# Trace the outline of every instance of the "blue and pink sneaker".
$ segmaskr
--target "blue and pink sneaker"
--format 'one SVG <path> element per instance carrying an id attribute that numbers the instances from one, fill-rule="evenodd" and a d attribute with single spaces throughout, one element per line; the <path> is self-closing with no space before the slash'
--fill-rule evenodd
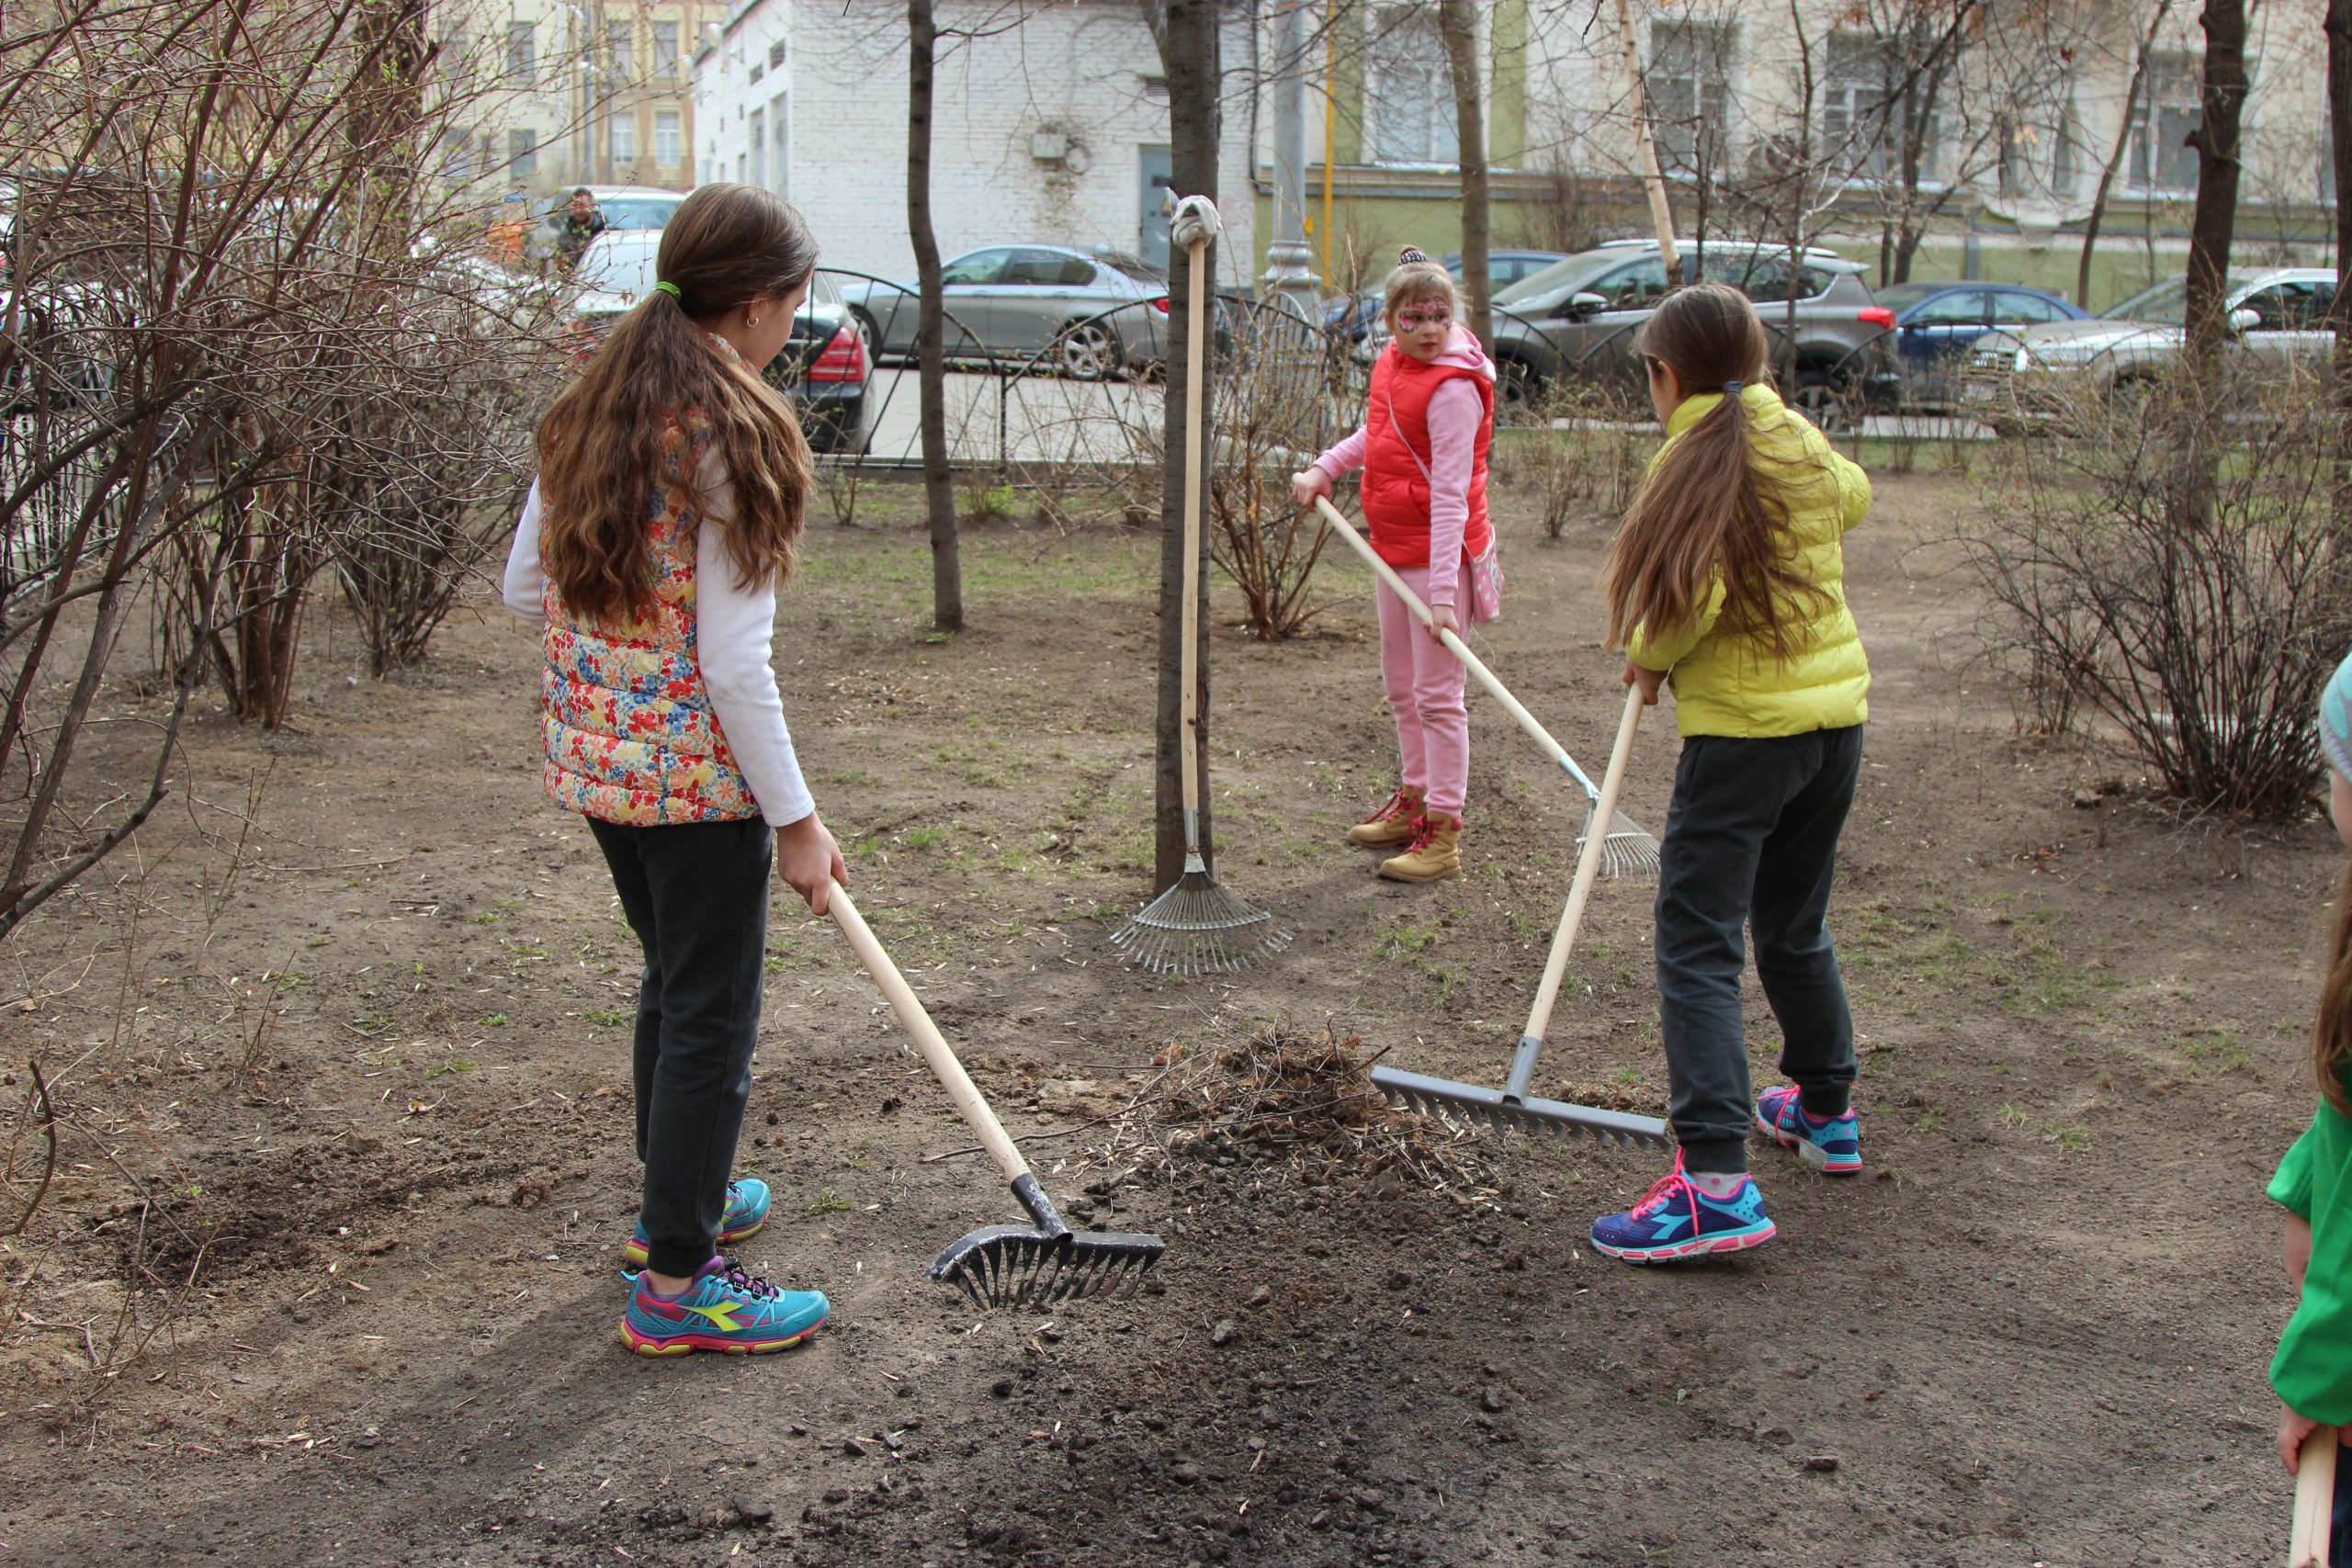
<path id="1" fill-rule="evenodd" d="M 717 1245 L 723 1248 L 753 1234 L 764 1225 L 771 1205 L 770 1189 L 763 1180 L 748 1178 L 729 1182 Z M 650 1239 L 640 1221 L 624 1249 L 625 1273 L 642 1269 L 649 1260 Z"/>
<path id="2" fill-rule="evenodd" d="M 1765 1212 L 1761 1195 L 1752 1179 L 1743 1175 L 1734 1194 L 1723 1200 L 1708 1196 L 1688 1179 L 1678 1152 L 1675 1168 L 1651 1187 L 1645 1198 L 1626 1213 L 1605 1215 L 1594 1222 L 1589 1234 L 1592 1246 L 1605 1255 L 1634 1264 L 1675 1261 L 1755 1247 L 1771 1240 L 1777 1229 Z"/>
<path id="3" fill-rule="evenodd" d="M 786 1290 L 753 1276 L 722 1258 L 714 1258 L 696 1272 L 689 1288 L 675 1299 L 656 1293 L 647 1274 L 638 1275 L 621 1325 L 622 1340 L 641 1356 L 674 1356 L 703 1349 L 746 1356 L 784 1350 L 800 1343 L 829 1319 L 829 1303 L 821 1292 Z"/>
<path id="4" fill-rule="evenodd" d="M 1802 1107 L 1799 1089 L 1792 1085 L 1767 1089 L 1757 1100 L 1757 1128 L 1783 1146 L 1795 1148 L 1806 1163 L 1826 1175 L 1853 1175 L 1862 1169 L 1858 1120 L 1850 1109 L 1838 1116 L 1823 1119 L 1814 1117 Z"/>

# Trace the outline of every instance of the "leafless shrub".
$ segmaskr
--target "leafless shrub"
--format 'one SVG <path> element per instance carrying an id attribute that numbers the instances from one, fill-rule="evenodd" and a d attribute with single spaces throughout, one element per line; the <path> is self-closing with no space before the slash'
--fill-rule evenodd
<path id="1" fill-rule="evenodd" d="M 1615 519 L 1631 501 L 1657 437 L 1649 409 L 1639 404 L 1634 389 L 1603 380 L 1560 378 L 1546 383 L 1530 400 L 1528 416 L 1493 447 L 1496 476 L 1521 493 L 1532 493 L 1547 538 L 1558 539 L 1578 521 Z"/>
<path id="2" fill-rule="evenodd" d="M 482 547 L 474 511 L 513 479 L 538 325 L 505 299 L 495 268 L 427 235 L 480 232 L 423 167 L 443 125 L 466 114 L 465 85 L 435 78 L 419 6 L 304 0 L 256 8 L 229 0 L 169 0 L 126 9 L 86 0 L 36 0 L 0 16 L 0 211 L 9 269 L 0 313 L 0 936 L 136 830 L 164 796 L 167 768 L 193 692 L 210 674 L 241 713 L 274 724 L 286 714 L 308 586 L 332 560 L 361 614 L 378 669 L 413 657 Z M 147 687 L 145 724 L 81 755 L 128 620 L 142 607 L 155 617 L 163 675 Z M 101 787 L 124 792 L 102 811 L 85 802 Z"/>
<path id="3" fill-rule="evenodd" d="M 2086 382 L 2035 409 L 2052 434 L 2001 444 L 1991 506 L 1963 522 L 1961 542 L 1984 589 L 2008 614 L 1996 641 L 2022 685 L 2021 706 L 2040 728 L 2064 729 L 2082 708 L 2107 720 L 2172 794 L 2197 807 L 2278 819 L 2304 813 L 2322 777 L 2314 718 L 2319 694 L 2352 633 L 2352 592 L 2329 515 L 2329 405 L 2308 382 L 2242 363 L 2211 385 L 2169 376 L 2120 397 Z"/>

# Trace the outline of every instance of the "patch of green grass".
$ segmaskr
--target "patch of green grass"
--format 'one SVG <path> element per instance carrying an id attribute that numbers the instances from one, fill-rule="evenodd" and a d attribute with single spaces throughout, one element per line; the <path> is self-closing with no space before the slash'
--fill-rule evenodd
<path id="1" fill-rule="evenodd" d="M 2014 1102 L 2005 1101 L 1996 1109 L 1996 1116 L 2004 1125 L 2013 1128 L 2022 1128 L 2028 1124 L 2029 1118 L 2024 1110 Z"/>
<path id="2" fill-rule="evenodd" d="M 334 936 L 322 933 L 309 938 L 305 943 L 306 948 L 316 949 L 334 944 L 337 939 Z"/>
<path id="3" fill-rule="evenodd" d="M 805 1207 L 804 1213 L 808 1217 L 819 1217 L 831 1213 L 848 1212 L 854 1206 L 849 1201 L 841 1197 L 831 1188 L 821 1189 L 814 1200 Z"/>
<path id="4" fill-rule="evenodd" d="M 481 1026 L 493 1028 L 505 1027 L 509 1021 L 507 1016 L 502 1012 L 495 1012 L 484 1016 L 480 1021 Z"/>
<path id="5" fill-rule="evenodd" d="M 2092 1140 L 2089 1131 L 2079 1123 L 2053 1124 L 2045 1124 L 2040 1129 L 2045 1141 L 2056 1144 L 2066 1153 L 2085 1153 L 2090 1148 Z"/>
<path id="6" fill-rule="evenodd" d="M 634 1014 L 618 1009 L 605 1008 L 588 1010 L 582 1015 L 586 1022 L 601 1026 L 615 1027 L 633 1022 Z"/>
<path id="7" fill-rule="evenodd" d="M 464 923 L 470 925 L 483 926 L 496 923 L 500 919 L 499 913 L 492 912 L 486 912 L 464 918 Z"/>
<path id="8" fill-rule="evenodd" d="M 445 1063 L 435 1064 L 425 1068 L 424 1076 L 429 1078 L 436 1077 L 446 1073 L 461 1073 L 474 1070 L 474 1066 L 469 1059 L 454 1058 Z"/>
<path id="9" fill-rule="evenodd" d="M 911 850 L 927 850 L 945 844 L 950 840 L 950 830 L 943 826 L 928 825 L 910 829 L 899 837 L 899 841 Z"/>
<path id="10" fill-rule="evenodd" d="M 366 1033 L 374 1034 L 394 1027 L 400 1022 L 396 1016 L 386 1013 L 370 1013 L 353 1020 L 353 1026 Z"/>
<path id="11" fill-rule="evenodd" d="M 291 970 L 281 973 L 265 975 L 263 978 L 273 982 L 278 994 L 285 994 L 300 988 L 311 987 L 315 983 L 313 977 L 303 972 Z"/>

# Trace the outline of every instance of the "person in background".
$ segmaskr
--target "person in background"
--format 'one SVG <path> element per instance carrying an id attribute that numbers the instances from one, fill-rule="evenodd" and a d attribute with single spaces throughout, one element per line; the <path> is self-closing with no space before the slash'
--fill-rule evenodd
<path id="1" fill-rule="evenodd" d="M 557 254 L 563 268 L 568 271 L 576 267 L 586 248 L 596 235 L 605 231 L 608 226 L 590 190 L 583 186 L 572 191 L 557 239 Z"/>

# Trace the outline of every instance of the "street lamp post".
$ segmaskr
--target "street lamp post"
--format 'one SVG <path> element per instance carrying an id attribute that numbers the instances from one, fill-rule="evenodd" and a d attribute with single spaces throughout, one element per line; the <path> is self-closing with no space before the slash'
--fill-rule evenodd
<path id="1" fill-rule="evenodd" d="M 1303 107 L 1304 46 L 1302 15 L 1306 0 L 1283 0 L 1274 64 L 1274 175 L 1272 196 L 1276 238 L 1268 248 L 1261 287 L 1286 299 L 1311 320 L 1320 281 L 1314 271 L 1305 235 L 1305 126 Z"/>

